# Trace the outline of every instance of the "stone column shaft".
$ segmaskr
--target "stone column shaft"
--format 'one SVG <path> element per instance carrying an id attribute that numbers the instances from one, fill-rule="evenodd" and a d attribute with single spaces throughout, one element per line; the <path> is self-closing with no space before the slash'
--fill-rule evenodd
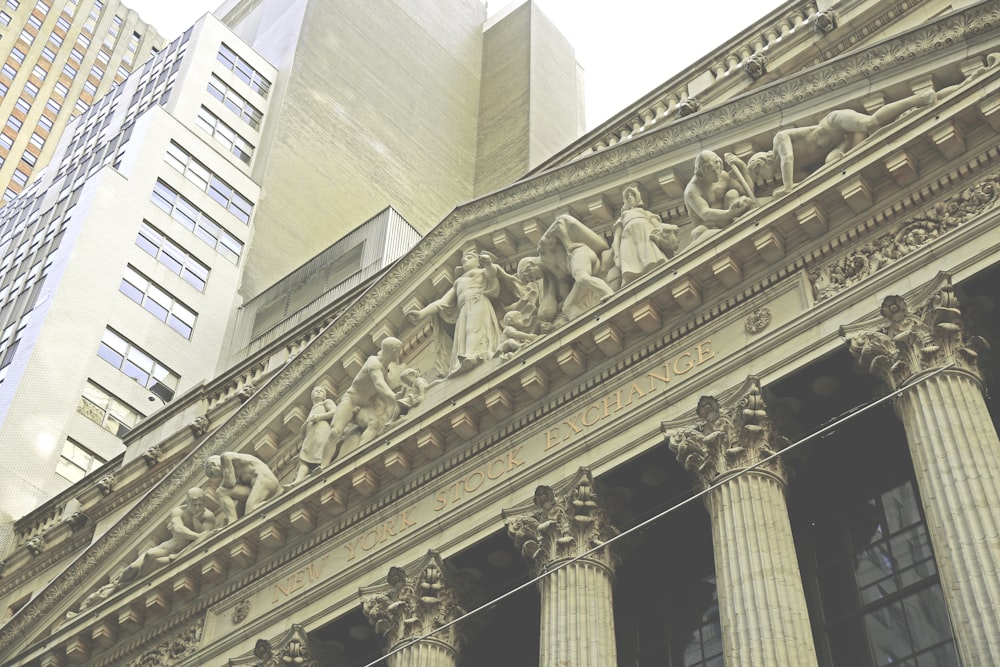
<path id="1" fill-rule="evenodd" d="M 613 576 L 616 560 L 609 545 L 584 556 L 591 548 L 605 543 L 618 534 L 598 502 L 591 473 L 584 467 L 575 476 L 557 487 L 539 486 L 532 501 L 502 512 L 510 534 L 534 576 L 548 572 L 538 583 L 541 597 L 540 640 L 540 667 L 612 667 L 618 664 L 613 609 Z"/>
<path id="2" fill-rule="evenodd" d="M 737 667 L 788 666 L 804 667 L 818 664 L 785 499 L 783 482 L 769 473 L 752 471 L 743 475 L 731 478 L 707 495 L 707 504 L 711 519 L 725 664 Z"/>
<path id="3" fill-rule="evenodd" d="M 752 377 L 722 400 L 708 395 L 699 400 L 695 417 L 661 425 L 670 440 L 670 448 L 703 489 L 716 484 L 705 496 L 711 521 L 725 665 L 729 667 L 818 667 L 817 657 L 785 497 L 785 467 L 779 458 L 771 458 L 783 440 L 775 431 L 766 411 L 758 381 Z"/>
<path id="4" fill-rule="evenodd" d="M 540 667 L 605 667 L 617 664 L 612 593 L 612 574 L 604 564 L 588 559 L 583 559 L 556 570 L 540 581 L 541 605 Z"/>
<path id="5" fill-rule="evenodd" d="M 409 646 L 390 656 L 387 660 L 389 667 L 457 667 L 457 654 L 449 645 L 431 639 L 426 639 Z"/>
<path id="6" fill-rule="evenodd" d="M 918 381 L 898 398 L 897 411 L 903 421 L 937 564 L 959 651 L 966 665 L 987 665 L 1000 654 L 1000 442 L 986 406 L 977 378 L 964 371 L 947 371 Z"/>

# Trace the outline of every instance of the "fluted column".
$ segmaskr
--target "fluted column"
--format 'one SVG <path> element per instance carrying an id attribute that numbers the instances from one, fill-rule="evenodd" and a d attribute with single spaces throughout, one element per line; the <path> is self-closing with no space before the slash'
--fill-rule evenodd
<path id="1" fill-rule="evenodd" d="M 858 325 L 842 331 L 860 364 L 894 390 L 906 388 L 895 400 L 896 411 L 903 423 L 958 650 L 964 665 L 991 665 L 1000 653 L 1000 441 L 985 403 L 978 359 L 986 344 L 981 338 L 966 336 L 962 314 L 953 290 L 944 278 L 913 299 L 919 306 L 913 311 L 901 296 L 890 296 L 883 302 L 880 321 Z M 954 367 L 932 375 L 934 371 L 952 363 Z"/>
<path id="2" fill-rule="evenodd" d="M 400 649 L 387 658 L 388 667 L 456 667 L 460 638 L 457 625 L 440 628 L 464 614 L 441 557 L 437 552 L 429 551 L 424 559 L 406 568 L 391 567 L 385 584 L 360 589 L 363 611 L 376 632 L 385 640 L 387 653 Z"/>
<path id="3" fill-rule="evenodd" d="M 590 550 L 601 545 L 617 533 L 598 504 L 590 471 L 582 468 L 570 482 L 557 488 L 539 486 L 532 502 L 503 512 L 508 531 L 527 562 L 534 576 L 550 572 L 538 582 L 541 598 L 540 667 L 605 667 L 617 664 L 612 593 L 615 562 L 610 548 L 604 547 L 584 556 Z"/>
<path id="4" fill-rule="evenodd" d="M 785 498 L 786 472 L 779 458 L 760 465 L 783 441 L 771 426 L 756 378 L 751 378 L 730 397 L 720 400 L 710 396 L 700 398 L 694 418 L 662 424 L 670 440 L 670 448 L 703 489 L 715 485 L 705 496 L 711 521 L 725 664 L 729 667 L 810 667 L 818 664 Z"/>

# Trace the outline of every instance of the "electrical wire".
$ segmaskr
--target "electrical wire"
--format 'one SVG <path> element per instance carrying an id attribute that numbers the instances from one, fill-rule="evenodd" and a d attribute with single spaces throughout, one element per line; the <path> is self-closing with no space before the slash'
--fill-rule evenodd
<path id="1" fill-rule="evenodd" d="M 955 368 L 955 364 L 949 364 L 922 375 L 880 398 L 849 410 L 829 421 L 819 429 L 776 452 L 718 482 L 708 485 L 703 489 L 687 498 L 574 557 L 564 560 L 508 591 L 421 636 L 398 645 L 374 661 L 367 663 L 361 667 L 375 667 L 381 662 L 415 644 L 433 637 L 436 633 L 449 628 L 489 608 L 533 585 L 557 571 L 610 546 L 615 542 L 641 530 L 673 512 L 703 497 L 715 489 L 758 468 L 783 455 L 811 441 L 828 435 L 842 424 L 863 414 L 893 399 L 917 384 L 948 370 Z"/>

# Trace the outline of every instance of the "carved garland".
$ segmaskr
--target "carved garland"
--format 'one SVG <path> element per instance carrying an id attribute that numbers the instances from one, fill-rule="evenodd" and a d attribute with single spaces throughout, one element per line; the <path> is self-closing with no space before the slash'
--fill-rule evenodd
<path id="1" fill-rule="evenodd" d="M 816 68 L 791 81 L 778 82 L 734 103 L 704 112 L 685 122 L 675 123 L 614 148 L 588 156 L 455 210 L 422 240 L 406 257 L 302 352 L 289 366 L 253 395 L 231 419 L 185 459 L 126 516 L 48 586 L 42 595 L 30 601 L 0 632 L 0 651 L 24 640 L 24 634 L 40 617 L 76 591 L 92 572 L 115 553 L 155 513 L 202 473 L 205 458 L 228 449 L 245 431 L 282 398 L 286 390 L 299 383 L 314 366 L 369 320 L 385 299 L 411 284 L 413 277 L 449 243 L 470 226 L 567 189 L 663 155 L 737 124 L 773 114 L 785 107 L 843 87 L 975 35 L 1000 25 L 1000 1 L 974 6 L 926 27 L 918 35 L 906 34 L 872 48 Z"/>
<path id="2" fill-rule="evenodd" d="M 819 301 L 829 298 L 863 280 L 877 271 L 897 261 L 986 211 L 995 208 L 1000 200 L 1000 172 L 988 176 L 957 194 L 953 195 L 934 205 L 930 209 L 912 216 L 889 231 L 878 236 L 829 264 L 813 269 L 809 273 L 815 298 Z"/>

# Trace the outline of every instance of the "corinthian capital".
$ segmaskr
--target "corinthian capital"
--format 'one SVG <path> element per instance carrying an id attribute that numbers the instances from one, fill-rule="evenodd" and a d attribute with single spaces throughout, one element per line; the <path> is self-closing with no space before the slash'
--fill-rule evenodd
<path id="1" fill-rule="evenodd" d="M 881 306 L 879 318 L 841 329 L 841 334 L 848 340 L 850 351 L 864 369 L 884 382 L 893 391 L 903 385 L 914 374 L 952 364 L 981 378 L 980 353 L 989 348 L 983 337 L 966 335 L 962 312 L 948 276 L 941 276 L 910 301 L 917 306 L 913 308 L 904 297 L 896 295 L 886 297 Z"/>
<path id="2" fill-rule="evenodd" d="M 386 583 L 361 589 L 362 605 L 363 612 L 377 633 L 384 638 L 387 648 L 391 649 L 400 644 L 418 639 L 433 632 L 433 639 L 457 651 L 460 639 L 456 624 L 435 633 L 434 631 L 464 614 L 450 574 L 438 553 L 430 550 L 422 560 L 405 568 L 395 567 L 390 568 Z"/>
<path id="3" fill-rule="evenodd" d="M 580 556 L 603 544 L 618 533 L 599 504 L 590 470 L 582 467 L 575 476 L 558 487 L 538 486 L 530 504 L 526 503 L 502 513 L 510 535 L 535 575 L 544 571 L 551 563 Z M 615 564 L 613 554 L 606 548 L 595 551 L 589 557 L 613 568 Z"/>
<path id="4" fill-rule="evenodd" d="M 704 396 L 699 399 L 694 417 L 661 423 L 661 429 L 669 439 L 669 446 L 683 466 L 695 476 L 700 485 L 707 486 L 719 475 L 757 465 L 784 446 L 785 441 L 776 431 L 768 415 L 758 379 L 750 376 L 742 386 L 722 397 Z M 779 458 L 758 466 L 785 480 L 785 470 Z"/>

